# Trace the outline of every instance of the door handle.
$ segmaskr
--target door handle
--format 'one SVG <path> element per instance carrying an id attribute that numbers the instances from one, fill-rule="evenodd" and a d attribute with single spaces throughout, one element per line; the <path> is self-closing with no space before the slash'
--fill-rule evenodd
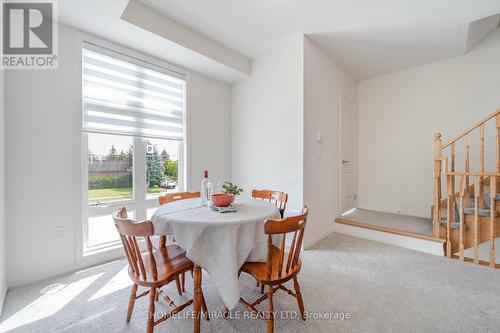
<path id="1" fill-rule="evenodd" d="M 342 164 L 346 164 L 351 162 L 347 160 L 342 160 Z"/>

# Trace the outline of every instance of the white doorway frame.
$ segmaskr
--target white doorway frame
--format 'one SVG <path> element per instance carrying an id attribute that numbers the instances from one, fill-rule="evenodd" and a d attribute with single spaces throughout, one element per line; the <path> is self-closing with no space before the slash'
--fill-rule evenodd
<path id="1" fill-rule="evenodd" d="M 355 136 L 354 149 L 354 172 L 355 204 L 354 208 L 358 208 L 358 147 L 358 110 L 357 103 L 341 93 L 339 95 L 339 158 L 338 162 L 339 168 L 339 186 L 338 190 L 339 198 L 338 214 L 339 216 L 343 214 L 342 209 L 342 181 L 343 177 L 342 172 L 342 115 L 343 98 L 354 105 L 354 113 L 355 131 L 354 138 Z"/>

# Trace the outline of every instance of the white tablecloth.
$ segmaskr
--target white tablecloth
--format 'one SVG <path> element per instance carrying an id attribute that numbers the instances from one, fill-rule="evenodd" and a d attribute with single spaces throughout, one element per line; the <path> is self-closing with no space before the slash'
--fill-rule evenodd
<path id="1" fill-rule="evenodd" d="M 248 198 L 236 200 L 237 212 L 225 213 L 219 213 L 201 205 L 201 199 L 180 200 L 159 207 L 152 217 L 155 228 L 155 234 L 160 235 L 173 234 L 177 243 L 186 250 L 186 254 L 188 258 L 202 267 L 212 278 L 226 306 L 230 309 L 234 308 L 239 302 L 240 295 L 238 277 L 238 270 L 245 261 L 265 262 L 267 251 L 267 238 L 264 232 L 264 223 L 266 219 L 279 219 L 280 215 L 277 207 L 268 202 Z"/>

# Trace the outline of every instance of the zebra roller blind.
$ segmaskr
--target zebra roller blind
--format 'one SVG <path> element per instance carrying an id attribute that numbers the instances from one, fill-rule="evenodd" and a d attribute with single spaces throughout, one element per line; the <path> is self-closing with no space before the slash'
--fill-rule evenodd
<path id="1" fill-rule="evenodd" d="M 89 43 L 83 43 L 83 128 L 84 132 L 104 133 L 155 138 L 182 140 L 184 131 L 186 80 L 185 75 Z"/>

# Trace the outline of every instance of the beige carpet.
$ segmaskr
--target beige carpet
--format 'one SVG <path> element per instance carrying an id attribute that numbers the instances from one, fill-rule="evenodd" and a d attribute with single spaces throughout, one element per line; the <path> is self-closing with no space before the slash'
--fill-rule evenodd
<path id="1" fill-rule="evenodd" d="M 500 321 L 498 306 L 500 298 L 500 271 L 378 243 L 336 234 L 332 234 L 313 249 L 303 253 L 303 270 L 300 277 L 306 309 L 313 315 L 326 314 L 333 317 L 337 313 L 350 313 L 350 319 L 310 319 L 305 322 L 294 319 L 277 318 L 275 332 L 498 332 Z M 147 300 L 143 298 L 137 301 L 131 324 L 124 323 L 129 291 L 129 283 L 124 260 L 112 263 L 15 289 L 9 291 L 0 324 L 0 332 L 145 332 L 145 324 Z M 265 323 L 257 319 L 246 318 L 244 308 L 240 306 L 232 313 L 242 318 L 227 320 L 213 317 L 210 322 L 202 321 L 202 332 L 265 332 Z M 192 332 L 192 319 L 175 318 L 158 326 L 155 332 Z M 209 277 L 205 276 L 203 285 L 209 309 L 217 312 L 223 310 L 223 304 L 213 288 Z M 275 310 L 284 315 L 286 311 L 297 311 L 295 299 L 279 291 L 275 298 Z M 241 281 L 242 295 L 250 300 L 259 295 L 253 280 L 244 276 Z"/>

